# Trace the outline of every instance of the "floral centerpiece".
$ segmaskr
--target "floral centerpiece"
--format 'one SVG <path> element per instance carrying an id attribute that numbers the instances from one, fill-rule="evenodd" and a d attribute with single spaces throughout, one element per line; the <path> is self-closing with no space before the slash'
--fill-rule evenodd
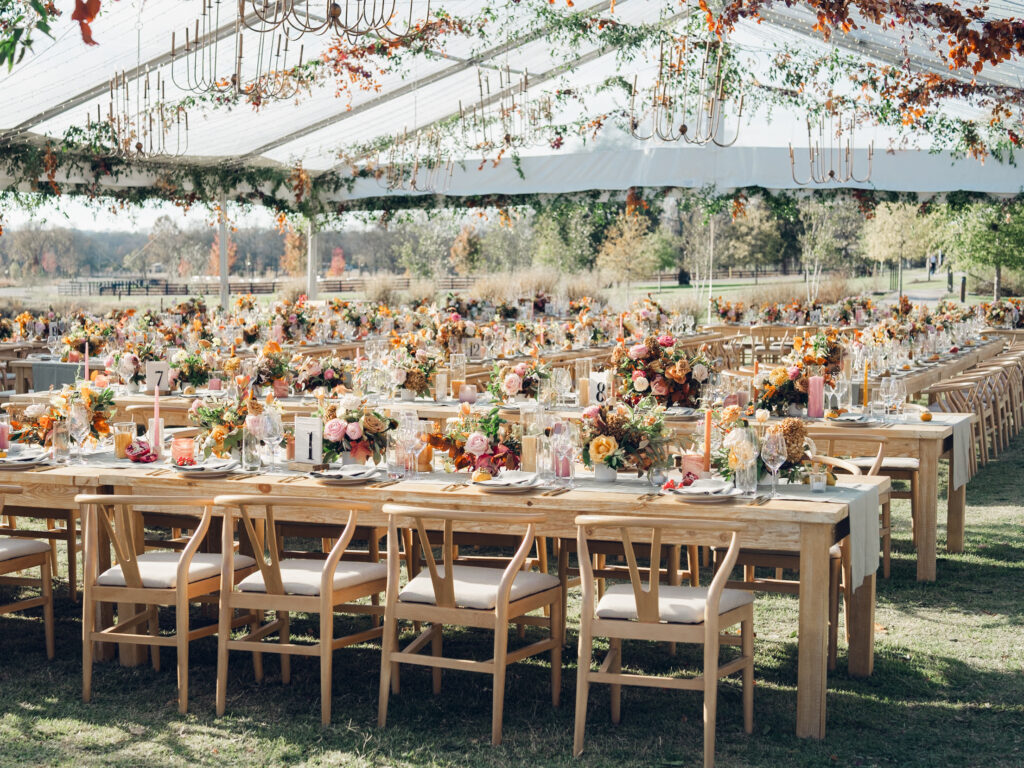
<path id="1" fill-rule="evenodd" d="M 310 356 L 302 358 L 298 365 L 295 380 L 295 389 L 301 392 L 313 392 L 321 388 L 330 391 L 340 388 L 344 389 L 344 377 L 349 363 L 338 357 L 315 357 Z"/>
<path id="2" fill-rule="evenodd" d="M 527 361 L 522 361 L 514 364 L 501 362 L 495 364 L 488 382 L 487 389 L 497 402 L 503 402 L 516 397 L 523 397 L 535 399 L 540 395 L 541 381 L 547 379 L 551 376 L 551 371 L 548 366 L 534 357 Z"/>
<path id="3" fill-rule="evenodd" d="M 116 412 L 113 390 L 108 387 L 97 391 L 83 382 L 78 386 L 67 386 L 58 393 L 54 394 L 46 404 L 36 403 L 27 407 L 20 418 L 11 418 L 12 438 L 15 442 L 40 445 L 47 445 L 50 441 L 54 424 L 68 420 L 71 408 L 77 404 L 84 406 L 87 412 L 90 428 L 90 436 L 98 441 L 106 437 L 111 433 L 110 423 Z"/>
<path id="4" fill-rule="evenodd" d="M 196 388 L 205 386 L 209 381 L 211 373 L 209 363 L 199 351 L 192 351 L 178 350 L 171 360 L 171 375 L 183 389 L 187 393 Z"/>
<path id="5" fill-rule="evenodd" d="M 857 322 L 857 311 L 859 308 L 862 320 L 870 318 L 874 308 L 874 305 L 870 297 L 862 296 L 854 296 L 845 298 L 836 305 L 836 315 L 839 322 L 847 325 Z"/>
<path id="6" fill-rule="evenodd" d="M 60 359 L 65 362 L 79 362 L 84 355 L 87 343 L 90 356 L 102 354 L 111 329 L 107 326 L 103 327 L 91 322 L 72 328 L 62 339 L 63 349 Z"/>
<path id="7" fill-rule="evenodd" d="M 397 428 L 397 421 L 374 411 L 337 404 L 328 404 L 319 412 L 323 423 L 323 455 L 326 462 L 344 461 L 346 453 L 354 462 L 362 464 L 371 458 L 375 464 L 380 463 L 386 453 L 387 447 L 387 433 Z"/>
<path id="8" fill-rule="evenodd" d="M 738 301 L 731 302 L 719 296 L 711 299 L 711 310 L 722 322 L 733 323 L 739 322 L 742 318 L 745 309 L 743 303 Z"/>
<path id="9" fill-rule="evenodd" d="M 411 392 L 416 396 L 430 396 L 430 380 L 436 371 L 440 361 L 436 355 L 432 355 L 425 349 L 421 348 L 416 350 L 414 354 L 407 354 L 390 363 L 392 380 L 396 387 L 407 392 Z"/>
<path id="10" fill-rule="evenodd" d="M 270 321 L 272 332 L 272 337 L 277 341 L 285 341 L 298 342 L 306 339 L 314 322 L 308 306 L 306 296 L 302 295 L 293 302 L 287 299 L 283 299 L 274 304 Z"/>
<path id="11" fill-rule="evenodd" d="M 56 406 L 52 397 L 49 403 L 34 403 L 26 407 L 21 414 L 12 413 L 11 422 L 11 439 L 15 442 L 33 445 L 46 446 L 50 444 L 54 425 L 66 420 L 66 411 Z"/>
<path id="12" fill-rule="evenodd" d="M 467 403 L 462 405 L 459 417 L 451 420 L 443 433 L 430 435 L 428 442 L 432 448 L 445 451 L 453 461 L 456 470 L 483 470 L 496 475 L 501 469 L 514 470 L 520 467 L 521 442 L 513 432 L 509 423 L 499 415 L 499 408 L 493 408 L 485 415 L 474 414 Z"/>
<path id="13" fill-rule="evenodd" d="M 613 404 L 593 405 L 583 410 L 582 427 L 582 458 L 585 465 L 597 469 L 602 466 L 615 471 L 635 471 L 639 475 L 666 465 L 668 457 L 668 436 L 665 426 L 663 407 L 658 405 L 653 398 L 647 397 L 632 407 L 621 401 Z"/>
<path id="14" fill-rule="evenodd" d="M 648 336 L 643 342 L 628 346 L 621 344 L 613 351 L 611 359 L 620 382 L 619 394 L 629 405 L 635 405 L 645 398 L 652 396 L 659 404 L 667 406 L 674 405 L 693 407 L 699 402 L 702 387 L 714 369 L 712 364 L 703 349 L 690 357 L 686 351 L 678 346 L 675 338 L 667 334 L 659 336 Z"/>
<path id="15" fill-rule="evenodd" d="M 438 313 L 434 318 L 434 339 L 442 347 L 450 353 L 457 350 L 464 339 L 475 337 L 477 329 L 474 321 L 464 319 L 459 313 L 453 312 L 451 313 Z"/>
<path id="16" fill-rule="evenodd" d="M 783 364 L 754 377 L 754 386 L 757 391 L 756 408 L 766 410 L 781 416 L 787 415 L 792 407 L 804 407 L 808 406 L 809 378 L 813 375 L 821 375 L 826 386 L 831 384 L 842 366 L 843 349 L 834 328 L 809 338 L 797 337 L 794 341 L 793 352 L 787 356 Z"/>
<path id="17" fill-rule="evenodd" d="M 279 344 L 274 341 L 268 341 L 264 346 L 257 359 L 252 384 L 256 387 L 272 386 L 280 397 L 287 389 L 288 384 L 287 380 L 291 370 L 291 357 L 283 352 Z"/>
<path id="18" fill-rule="evenodd" d="M 189 411 L 189 421 L 200 428 L 200 445 L 205 457 L 209 457 L 211 453 L 219 457 L 225 457 L 241 448 L 243 429 L 251 407 L 262 412 L 262 403 L 240 396 L 235 398 L 210 401 L 194 400 Z"/>
<path id="19" fill-rule="evenodd" d="M 137 387 L 145 382 L 145 362 L 158 360 L 159 356 L 153 344 L 146 342 L 135 344 L 126 344 L 124 349 L 120 350 L 106 360 L 107 367 L 117 374 L 123 384 Z"/>

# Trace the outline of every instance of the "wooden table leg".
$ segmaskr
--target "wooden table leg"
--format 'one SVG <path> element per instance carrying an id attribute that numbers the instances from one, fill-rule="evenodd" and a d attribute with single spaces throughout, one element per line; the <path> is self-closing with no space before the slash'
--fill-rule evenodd
<path id="1" fill-rule="evenodd" d="M 957 489 L 953 489 L 954 465 L 955 460 L 951 451 L 949 462 L 949 486 L 947 506 L 947 543 L 946 548 L 949 553 L 960 553 L 964 552 L 965 531 L 966 484 Z"/>
<path id="2" fill-rule="evenodd" d="M 876 592 L 876 574 L 870 574 L 857 589 L 852 592 L 849 609 L 849 625 L 847 629 L 849 635 L 848 666 L 850 675 L 854 677 L 869 677 L 873 672 L 873 656 Z"/>
<path id="3" fill-rule="evenodd" d="M 916 531 L 917 547 L 917 581 L 936 581 L 938 481 L 939 444 L 934 440 L 920 440 L 919 445 L 919 479 L 918 510 Z"/>
<path id="4" fill-rule="evenodd" d="M 829 548 L 833 537 L 831 525 L 806 524 L 801 530 L 798 646 L 798 676 L 796 733 L 799 738 L 824 739 L 827 675 Z"/>

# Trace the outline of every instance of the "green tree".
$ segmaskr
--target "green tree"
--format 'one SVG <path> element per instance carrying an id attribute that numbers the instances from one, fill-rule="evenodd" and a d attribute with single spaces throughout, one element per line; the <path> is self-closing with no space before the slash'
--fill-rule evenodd
<path id="1" fill-rule="evenodd" d="M 977 203 L 952 214 L 945 242 L 946 246 L 962 266 L 979 266 L 994 269 L 993 293 L 994 301 L 1001 297 L 1002 269 L 1024 269 L 1024 203 L 1017 201 L 1004 203 Z"/>
<path id="2" fill-rule="evenodd" d="M 914 263 L 921 263 L 934 251 L 941 237 L 942 221 L 938 215 L 921 213 L 919 207 L 907 204 L 892 204 L 886 203 L 876 208 L 874 217 L 863 222 L 862 241 L 864 256 L 880 264 L 896 263 L 901 259 Z"/>
<path id="3" fill-rule="evenodd" d="M 787 246 L 779 220 L 773 216 L 766 206 L 759 202 L 753 202 L 747 206 L 744 214 L 738 216 L 725 230 L 726 236 L 721 246 L 723 261 L 727 265 L 753 268 L 755 272 L 755 284 L 758 269 L 782 263 Z"/>

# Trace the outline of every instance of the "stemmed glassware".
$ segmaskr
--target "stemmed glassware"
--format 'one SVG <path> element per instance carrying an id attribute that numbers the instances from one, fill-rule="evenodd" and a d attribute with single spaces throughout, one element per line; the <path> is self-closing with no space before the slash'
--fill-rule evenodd
<path id="1" fill-rule="evenodd" d="M 90 433 L 90 422 L 88 410 L 83 403 L 75 403 L 70 406 L 68 413 L 70 436 L 76 445 L 77 451 L 77 458 L 76 463 L 83 464 L 82 450 L 84 442 Z"/>
<path id="2" fill-rule="evenodd" d="M 264 439 L 267 443 L 270 451 L 270 471 L 275 473 L 278 469 L 278 453 L 281 441 L 284 436 L 284 428 L 282 419 L 280 413 L 274 410 L 268 410 L 264 412 L 262 420 L 263 424 L 262 430 Z"/>
<path id="3" fill-rule="evenodd" d="M 761 449 L 761 458 L 770 471 L 772 476 L 771 498 L 778 498 L 779 494 L 777 489 L 778 479 L 778 472 L 787 459 L 788 452 L 784 436 L 778 429 L 773 429 L 766 434 Z"/>
<path id="4" fill-rule="evenodd" d="M 553 386 L 557 394 L 558 404 L 566 403 L 572 387 L 572 380 L 570 372 L 566 366 L 559 368 L 555 368 L 552 372 L 552 378 Z"/>
<path id="5" fill-rule="evenodd" d="M 56 357 L 61 345 L 61 340 L 59 334 L 54 333 L 52 328 L 47 340 L 47 347 L 53 357 Z"/>

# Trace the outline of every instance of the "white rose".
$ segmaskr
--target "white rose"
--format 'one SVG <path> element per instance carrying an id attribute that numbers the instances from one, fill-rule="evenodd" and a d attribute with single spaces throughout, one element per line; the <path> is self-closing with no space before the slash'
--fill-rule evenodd
<path id="1" fill-rule="evenodd" d="M 474 321 L 466 321 L 465 326 L 465 331 L 467 336 L 471 336 L 474 335 L 476 328 Z"/>
<path id="2" fill-rule="evenodd" d="M 646 378 L 641 376 L 634 379 L 633 382 L 633 388 L 638 392 L 643 392 L 647 390 L 649 386 L 649 382 Z"/>
<path id="3" fill-rule="evenodd" d="M 34 420 L 39 418 L 46 413 L 46 406 L 37 403 L 29 406 L 25 409 L 24 414 L 26 418 Z"/>
<path id="4" fill-rule="evenodd" d="M 392 379 L 395 384 L 399 386 L 403 385 L 407 378 L 407 370 L 398 368 L 392 371 Z"/>
<path id="5" fill-rule="evenodd" d="M 694 379 L 699 382 L 704 382 L 707 378 L 709 373 L 707 367 L 701 363 L 697 363 L 692 368 L 691 372 Z"/>

